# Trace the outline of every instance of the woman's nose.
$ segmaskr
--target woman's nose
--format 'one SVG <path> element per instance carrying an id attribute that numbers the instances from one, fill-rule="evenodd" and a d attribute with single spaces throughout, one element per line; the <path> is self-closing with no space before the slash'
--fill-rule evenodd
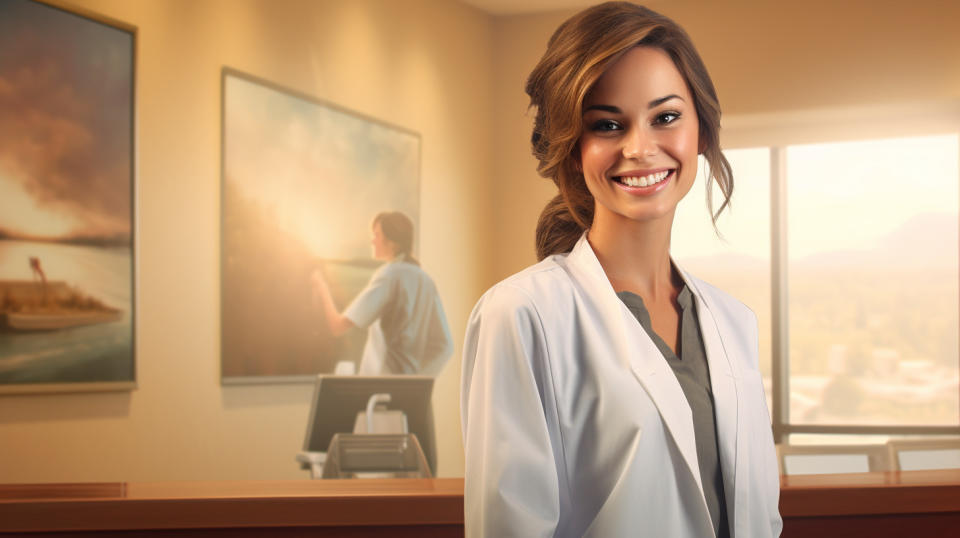
<path id="1" fill-rule="evenodd" d="M 640 159 L 650 157 L 656 155 L 658 151 L 657 145 L 654 139 L 642 129 L 637 128 L 630 131 L 624 139 L 623 150 L 623 156 L 628 159 Z"/>

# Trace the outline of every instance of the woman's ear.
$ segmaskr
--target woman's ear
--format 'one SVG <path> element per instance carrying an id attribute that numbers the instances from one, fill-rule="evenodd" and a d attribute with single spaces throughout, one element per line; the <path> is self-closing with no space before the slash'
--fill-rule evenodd
<path id="1" fill-rule="evenodd" d="M 706 149 L 706 142 L 703 137 L 698 137 L 698 155 L 703 155 Z"/>

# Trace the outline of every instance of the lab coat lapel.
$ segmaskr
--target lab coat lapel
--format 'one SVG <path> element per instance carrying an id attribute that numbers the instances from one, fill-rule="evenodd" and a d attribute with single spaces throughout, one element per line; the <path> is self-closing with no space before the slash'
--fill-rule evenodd
<path id="1" fill-rule="evenodd" d="M 574 278 L 588 288 L 589 297 L 595 298 L 601 319 L 597 322 L 602 327 L 606 327 L 616 356 L 625 361 L 657 408 L 662 419 L 680 452 L 703 498 L 703 492 L 697 459 L 691 410 L 676 376 L 660 352 L 629 310 L 617 296 L 584 233 L 568 257 L 571 271 L 575 272 Z M 705 499 L 702 505 L 706 511 Z"/>
<path id="2" fill-rule="evenodd" d="M 738 440 L 744 439 L 741 430 L 745 429 L 739 411 L 739 397 L 735 378 L 739 373 L 734 364 L 729 358 L 719 328 L 708 301 L 694 280 L 686 273 L 678 268 L 679 272 L 696 297 L 698 317 L 707 358 L 715 409 L 720 462 L 724 480 L 724 490 L 730 527 L 734 529 L 734 519 L 737 488 L 743 488 L 746 482 L 737 479 L 741 470 L 736 466 Z"/>

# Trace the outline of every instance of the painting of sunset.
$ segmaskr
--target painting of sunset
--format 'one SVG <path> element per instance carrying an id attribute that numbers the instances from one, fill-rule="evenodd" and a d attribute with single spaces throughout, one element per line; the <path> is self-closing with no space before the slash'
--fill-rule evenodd
<path id="1" fill-rule="evenodd" d="M 342 311 L 363 288 L 379 265 L 371 256 L 371 226 L 374 215 L 384 211 L 401 211 L 410 217 L 418 231 L 420 138 L 417 134 L 351 112 L 230 69 L 223 70 L 223 165 L 222 196 L 221 329 L 222 376 L 225 383 L 269 382 L 293 379 L 312 379 L 317 373 L 331 373 L 339 362 L 359 362 L 367 331 L 354 328 L 338 338 L 330 333 L 311 285 L 312 272 L 322 271 L 337 307 Z"/>
<path id="2" fill-rule="evenodd" d="M 133 33 L 78 15 L 27 0 L 0 1 L 0 253 L 0 393 L 54 390 L 114 390 L 134 387 L 132 154 L 133 144 Z"/>

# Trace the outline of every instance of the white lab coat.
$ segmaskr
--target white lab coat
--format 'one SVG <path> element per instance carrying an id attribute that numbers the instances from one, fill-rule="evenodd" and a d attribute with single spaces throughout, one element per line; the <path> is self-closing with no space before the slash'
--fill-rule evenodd
<path id="1" fill-rule="evenodd" d="M 470 318 L 465 339 L 461 402 L 465 452 L 465 520 L 467 536 L 509 537 L 592 536 L 708 537 L 714 535 L 701 484 L 690 408 L 673 371 L 648 335 L 615 293 L 584 234 L 570 254 L 552 256 L 494 286 L 480 299 Z M 746 306 L 719 290 L 680 271 L 696 300 L 714 396 L 719 449 L 731 534 L 737 538 L 778 537 L 783 524 L 778 511 L 779 475 L 758 362 L 757 318 Z"/>

